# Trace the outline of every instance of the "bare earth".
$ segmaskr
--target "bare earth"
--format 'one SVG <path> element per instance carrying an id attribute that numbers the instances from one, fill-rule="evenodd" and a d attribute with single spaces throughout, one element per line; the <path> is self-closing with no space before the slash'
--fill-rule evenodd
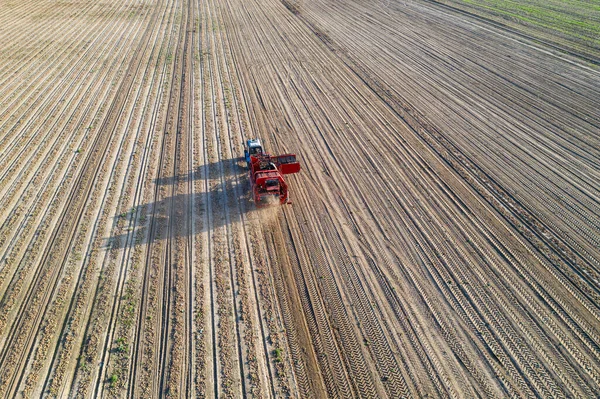
<path id="1" fill-rule="evenodd" d="M 0 397 L 160 397 L 265 398 L 538 397 L 591 398 L 600 396 L 600 73 L 593 67 L 462 14 L 423 1 L 295 0 L 2 0 L 0 8 Z M 242 145 L 250 137 L 260 137 L 270 153 L 296 152 L 304 171 L 288 178 L 293 206 L 256 209 L 251 201 Z"/>

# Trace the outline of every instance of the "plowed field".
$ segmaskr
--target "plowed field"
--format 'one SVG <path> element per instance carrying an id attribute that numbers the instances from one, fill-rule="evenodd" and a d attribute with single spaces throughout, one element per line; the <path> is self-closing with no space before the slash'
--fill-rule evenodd
<path id="1" fill-rule="evenodd" d="M 471 16 L 418 0 L 365 1 L 353 0 L 75 0 L 2 0 L 0 8 L 0 397 L 160 397 L 265 398 L 538 397 L 591 398 L 600 396 L 600 72 L 587 63 Z M 293 206 L 256 208 L 249 194 L 248 170 L 241 157 L 245 138 L 260 137 L 269 153 L 296 153 L 304 170 L 288 178 Z"/>

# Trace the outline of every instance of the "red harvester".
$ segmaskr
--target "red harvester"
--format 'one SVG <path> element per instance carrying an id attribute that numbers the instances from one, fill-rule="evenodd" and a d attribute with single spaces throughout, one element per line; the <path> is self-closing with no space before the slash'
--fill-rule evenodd
<path id="1" fill-rule="evenodd" d="M 247 147 L 245 153 L 249 168 L 250 178 L 255 204 L 259 206 L 268 198 L 274 198 L 279 197 L 279 204 L 290 204 L 288 197 L 288 187 L 282 175 L 295 173 L 299 172 L 301 168 L 295 154 L 286 154 L 277 156 L 273 156 L 262 152 L 262 147 L 258 140 L 248 140 Z"/>

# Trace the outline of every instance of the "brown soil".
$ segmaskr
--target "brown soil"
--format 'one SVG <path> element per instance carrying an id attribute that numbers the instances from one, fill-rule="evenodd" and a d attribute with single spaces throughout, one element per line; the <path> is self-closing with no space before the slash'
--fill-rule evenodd
<path id="1" fill-rule="evenodd" d="M 591 398 L 600 392 L 600 74 L 580 61 L 463 14 L 456 14 L 429 2 L 294 1 L 266 0 L 32 1 L 0 2 L 0 397 L 255 397 L 259 398 L 532 397 Z M 245 138 L 260 137 L 270 153 L 296 152 L 304 170 L 288 178 L 292 205 L 257 208 L 250 200 L 247 170 L 241 158 Z"/>

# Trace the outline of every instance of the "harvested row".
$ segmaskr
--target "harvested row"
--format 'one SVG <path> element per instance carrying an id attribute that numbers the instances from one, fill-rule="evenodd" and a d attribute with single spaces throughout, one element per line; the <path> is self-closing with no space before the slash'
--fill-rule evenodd
<path id="1" fill-rule="evenodd" d="M 336 291 L 351 295 L 353 286 L 367 285 L 365 294 L 413 307 L 410 317 L 419 321 L 417 331 L 427 329 L 431 315 L 439 320 L 438 341 L 420 333 L 409 350 L 417 354 L 404 381 L 414 380 L 413 391 L 430 383 L 434 396 L 481 390 L 491 396 L 502 396 L 506 393 L 556 395 L 567 387 L 573 395 L 584 397 L 594 391 L 596 377 L 589 365 L 597 364 L 595 330 L 593 326 L 593 306 L 568 285 L 563 290 L 543 272 L 549 268 L 537 247 L 523 241 L 478 195 L 462 182 L 463 177 L 439 162 L 446 159 L 431 150 L 420 125 L 413 130 L 402 121 L 395 106 L 403 103 L 387 96 L 362 75 L 362 51 L 349 52 L 324 31 L 353 27 L 341 18 L 365 21 L 363 12 L 354 11 L 351 4 L 328 4 L 327 12 L 316 12 L 308 5 L 301 4 L 286 14 L 277 2 L 252 7 L 247 3 L 231 5 L 230 10 L 247 9 L 231 22 L 231 30 L 243 32 L 245 47 L 238 48 L 250 74 L 245 77 L 247 92 L 256 99 L 250 103 L 267 121 L 254 121 L 263 130 L 270 131 L 268 146 L 303 153 L 307 175 L 300 184 L 311 194 L 305 195 L 299 190 L 297 208 L 318 211 L 317 203 L 323 201 L 329 214 L 334 213 L 340 195 L 350 210 L 327 222 L 325 217 L 309 223 L 289 249 L 306 247 L 307 238 L 323 230 L 316 242 L 333 243 L 341 233 L 341 242 L 359 240 L 360 236 L 373 237 L 368 245 L 379 250 L 369 255 L 378 261 L 359 268 L 368 272 L 359 278 L 347 273 L 330 254 L 307 263 L 305 273 L 296 275 L 297 289 L 301 292 L 311 285 L 305 279 L 325 264 L 324 272 L 337 271 L 328 280 L 327 273 L 319 272 L 321 295 Z M 383 340 L 368 325 L 368 321 L 386 319 L 357 313 L 363 336 L 379 338 L 368 342 L 369 349 Z M 406 277 L 415 276 L 405 290 L 417 290 L 414 302 L 392 294 L 399 289 L 398 266 Z M 583 91 L 578 94 L 584 107 L 565 109 L 566 120 L 577 121 L 569 114 L 590 111 L 593 97 Z M 594 160 L 584 154 L 594 149 L 583 140 L 593 140 L 593 136 L 580 136 L 571 156 L 583 151 L 583 162 Z M 390 318 L 389 336 L 401 330 L 390 311 L 376 307 L 373 311 Z M 332 326 L 348 331 L 335 317 L 334 301 L 326 301 Z M 545 285 L 521 285 L 515 290 L 508 282 L 508 275 Z M 350 359 L 344 359 L 346 370 L 332 371 L 334 382 L 352 369 Z M 320 352 L 322 332 L 318 328 L 311 332 L 316 350 Z M 554 345 L 559 340 L 567 343 L 570 353 L 563 357 Z M 338 220 L 360 227 L 344 236 Z M 549 329 L 534 321 L 540 318 L 551 322 L 547 315 L 557 311 Z M 461 317 L 465 315 L 459 329 L 443 319 Z M 320 29 L 303 15 L 304 5 L 308 16 L 322 23 Z M 572 84 L 590 88 L 587 82 L 574 79 Z M 476 165 L 491 165 L 492 160 L 477 159 Z M 345 64 L 326 54 L 333 49 Z M 335 288 L 331 281 L 344 281 L 343 288 Z M 330 394 L 334 394 L 336 383 L 327 383 Z M 364 40 L 375 39 L 365 27 Z M 340 15 L 340 20 L 323 22 L 325 18 Z M 311 33 L 317 35 L 324 43 L 311 41 Z M 354 300 L 346 299 L 345 303 L 360 303 L 361 294 Z M 329 367 L 320 367 L 326 382 Z M 345 67 L 357 66 L 353 72 L 343 73 Z M 381 367 L 382 381 L 391 381 Z M 549 123 L 558 124 L 556 117 L 547 116 Z M 319 300 L 315 297 L 309 304 L 318 308 Z M 400 248 L 412 248 L 409 258 Z M 368 65 L 381 57 L 371 54 Z M 540 292 L 545 300 L 531 301 Z M 436 276 L 446 267 L 451 274 Z M 363 248 L 357 258 L 368 258 Z M 563 319 L 564 314 L 573 314 L 574 320 Z M 504 276 L 495 274 L 499 268 L 506 271 Z M 494 298 L 511 298 L 496 304 Z M 339 345 L 347 345 L 351 340 L 344 338 Z M 359 34 L 345 32 L 345 39 Z M 466 217 L 470 209 L 477 210 L 473 216 Z M 490 280 L 491 271 L 501 279 Z M 363 49 L 375 48 L 365 41 Z M 388 38 L 394 39 L 390 23 Z M 386 149 L 400 150 L 392 156 Z M 379 360 L 375 347 L 372 360 Z M 474 342 L 465 346 L 465 336 Z M 417 365 L 422 363 L 423 371 L 417 373 Z M 491 350 L 495 357 L 482 356 Z M 427 304 L 424 309 L 417 306 L 419 302 Z M 387 391 L 392 397 L 400 391 Z M 439 296 L 440 289 L 450 296 Z M 373 174 L 381 178 L 369 181 Z M 306 317 L 313 311 L 306 307 Z M 469 143 L 480 143 L 475 137 Z M 272 255 L 282 257 L 279 250 Z"/>
<path id="2" fill-rule="evenodd" d="M 597 188 L 589 183 L 598 178 L 598 129 L 600 124 L 593 100 L 598 95 L 593 73 L 584 69 L 578 75 L 575 68 L 549 66 L 542 53 L 534 49 L 511 55 L 509 46 L 496 45 L 506 37 L 485 31 L 481 34 L 488 40 L 480 41 L 472 32 L 457 30 L 474 23 L 459 21 L 453 24 L 444 24 L 439 21 L 457 17 L 440 15 L 435 9 L 415 4 L 391 14 L 379 9 L 372 10 L 385 38 L 371 46 L 365 46 L 366 52 L 377 51 L 391 55 L 375 66 L 348 52 L 342 43 L 336 50 L 347 55 L 355 70 L 402 115 L 417 129 L 424 129 L 423 137 L 466 178 L 474 180 L 484 187 L 482 194 L 498 201 L 499 211 L 518 219 L 518 229 L 569 279 L 593 301 L 597 299 L 597 288 L 581 282 L 582 277 L 598 280 L 598 260 L 596 256 L 599 205 Z M 323 2 L 311 15 L 318 25 L 323 15 L 337 16 L 337 23 L 321 22 L 336 28 L 329 31 L 329 35 L 347 38 L 348 16 L 369 12 L 360 5 L 348 2 L 349 13 Z M 398 21 L 401 11 L 414 21 L 437 29 L 429 33 L 451 39 L 444 41 L 435 41 L 435 52 L 430 41 L 422 41 L 414 31 L 404 30 L 399 34 L 390 35 L 392 24 Z M 357 40 L 373 41 L 370 25 L 351 19 L 364 29 L 354 32 Z M 456 48 L 461 48 L 462 59 L 455 56 Z M 463 49 L 459 46 L 468 41 L 473 44 Z M 399 46 L 401 40 L 415 45 Z M 390 50 L 395 43 L 397 54 Z M 401 79 L 405 73 L 411 79 Z"/>

